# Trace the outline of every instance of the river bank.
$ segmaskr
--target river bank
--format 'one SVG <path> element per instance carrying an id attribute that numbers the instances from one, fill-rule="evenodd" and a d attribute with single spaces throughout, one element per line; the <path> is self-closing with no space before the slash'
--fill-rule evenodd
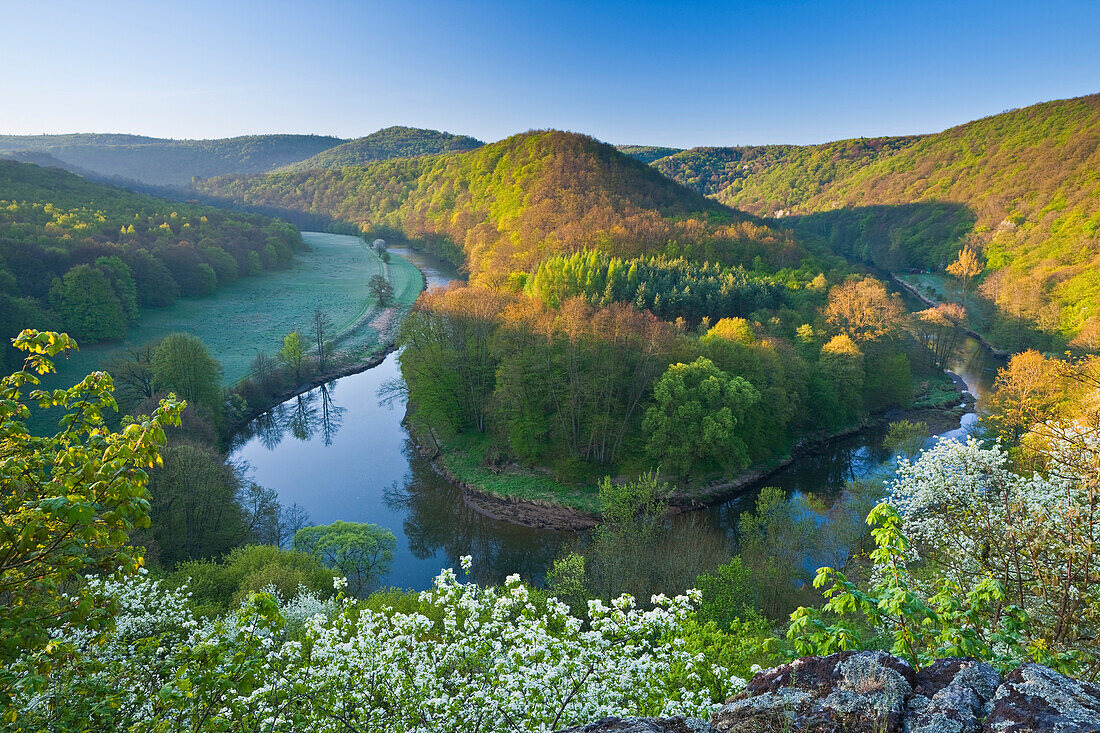
<path id="1" fill-rule="evenodd" d="M 897 285 L 929 307 L 935 307 L 941 304 L 941 301 L 930 298 L 914 285 L 902 279 L 892 272 L 888 272 L 890 279 Z M 1011 353 L 994 345 L 980 333 L 970 328 L 964 327 L 963 332 L 980 343 L 998 358 L 1007 358 Z"/>
<path id="2" fill-rule="evenodd" d="M 750 468 L 731 479 L 712 481 L 697 487 L 677 487 L 670 500 L 670 514 L 674 515 L 723 503 L 740 494 L 753 488 L 810 455 L 821 452 L 837 442 L 898 420 L 922 421 L 928 425 L 934 435 L 961 427 L 964 414 L 973 410 L 974 397 L 968 393 L 966 383 L 956 374 L 946 372 L 954 388 L 954 395 L 935 405 L 904 409 L 893 409 L 882 414 L 869 416 L 860 423 L 826 435 L 803 438 L 792 447 L 789 456 Z M 437 446 L 429 446 L 424 436 L 410 426 L 406 415 L 404 423 L 409 429 L 411 442 L 438 475 L 463 493 L 467 506 L 484 516 L 530 528 L 575 532 L 591 529 L 600 521 L 597 513 L 564 503 L 525 499 L 497 492 L 459 476 L 447 462 L 445 453 Z M 514 463 L 497 470 L 511 472 L 518 476 L 532 475 L 532 471 Z"/>

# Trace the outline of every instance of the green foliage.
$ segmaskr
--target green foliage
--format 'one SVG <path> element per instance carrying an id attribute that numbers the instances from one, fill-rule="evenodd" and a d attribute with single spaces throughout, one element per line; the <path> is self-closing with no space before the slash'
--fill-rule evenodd
<path id="1" fill-rule="evenodd" d="M 866 518 L 877 548 L 869 555 L 877 573 L 866 591 L 829 566 L 820 568 L 814 582 L 828 600 L 821 609 L 801 607 L 792 614 L 788 636 L 799 654 L 830 654 L 837 651 L 860 648 L 864 640 L 859 627 L 845 620 L 847 616 L 862 616 L 872 629 L 884 629 L 893 637 L 892 653 L 905 659 L 917 670 L 942 657 L 969 657 L 998 662 L 1009 669 L 1030 658 L 1063 670 L 1067 661 L 1027 643 L 1028 614 L 1016 606 L 1004 606 L 1005 595 L 1001 584 L 988 576 L 962 596 L 957 586 L 943 578 L 935 595 L 921 594 L 908 566 L 909 541 L 902 532 L 900 516 L 888 503 L 879 503 Z M 829 622 L 832 614 L 838 620 Z"/>
<path id="2" fill-rule="evenodd" d="M 745 566 L 740 557 L 735 557 L 727 563 L 720 565 L 712 572 L 700 574 L 696 580 L 695 585 L 702 595 L 697 614 L 701 622 L 714 622 L 720 629 L 728 628 L 741 618 L 754 611 L 758 604 L 755 588 L 753 587 L 751 570 Z"/>
<path id="3" fill-rule="evenodd" d="M 117 433 L 106 428 L 104 414 L 115 409 L 110 376 L 98 371 L 71 388 L 50 391 L 35 389 L 41 375 L 52 371 L 52 357 L 77 345 L 65 334 L 25 330 L 14 340 L 16 348 L 27 353 L 24 369 L 0 380 L 0 482 L 4 487 L 0 501 L 0 592 L 6 600 L 0 607 L 0 700 L 7 701 L 14 687 L 31 690 L 42 683 L 55 659 L 71 651 L 50 642 L 51 632 L 62 627 L 105 629 L 112 623 L 112 606 L 98 606 L 89 598 L 74 603 L 68 592 L 83 575 L 98 572 L 123 576 L 137 571 L 142 561 L 140 553 L 127 544 L 131 531 L 150 523 L 146 469 L 160 463 L 166 425 L 178 424 L 183 405 L 170 395 L 151 416 L 125 422 Z M 59 407 L 65 411 L 58 433 L 45 437 L 33 437 L 25 427 L 33 404 L 40 408 Z M 18 655 L 31 658 L 34 674 L 20 679 L 11 675 L 8 664 Z"/>
<path id="4" fill-rule="evenodd" d="M 300 332 L 295 330 L 285 336 L 282 346 L 279 352 L 279 357 L 293 372 L 296 380 L 300 381 L 302 377 L 302 371 L 306 358 L 306 348 L 303 343 Z"/>
<path id="5" fill-rule="evenodd" d="M 368 284 L 368 288 L 372 295 L 378 302 L 380 306 L 384 307 L 393 296 L 393 288 L 386 277 L 380 274 L 374 274 L 371 278 Z"/>
<path id="6" fill-rule="evenodd" d="M 286 166 L 281 170 L 290 171 L 306 171 L 320 169 L 339 169 L 377 161 L 470 150 L 480 147 L 485 143 L 471 137 L 432 130 L 397 126 L 391 126 L 361 138 L 354 139 L 329 148 L 311 157 Z"/>
<path id="7" fill-rule="evenodd" d="M 216 415 L 220 415 L 222 407 L 222 389 L 220 384 L 221 366 L 208 352 L 203 343 L 197 338 L 187 333 L 172 333 L 157 342 L 153 350 L 150 364 L 152 389 L 159 391 L 173 391 L 190 401 L 206 408 Z"/>
<path id="8" fill-rule="evenodd" d="M 335 574 L 312 555 L 268 545 L 250 545 L 233 549 L 220 561 L 205 560 L 182 562 L 167 578 L 174 585 L 186 585 L 196 610 L 206 615 L 221 614 L 242 603 L 254 592 L 269 592 L 273 590 L 283 598 L 294 598 L 302 588 L 326 599 L 332 592 Z"/>
<path id="9" fill-rule="evenodd" d="M 338 571 L 348 580 L 350 591 L 356 595 L 366 593 L 388 574 L 397 540 L 392 532 L 373 524 L 338 521 L 329 525 L 306 527 L 297 531 L 294 536 L 294 549 L 317 558 L 328 567 Z"/>
<path id="10" fill-rule="evenodd" d="M 900 420 L 889 423 L 887 434 L 883 440 L 883 446 L 894 455 L 911 460 L 918 454 L 929 434 L 929 429 L 927 424 L 923 422 L 914 422 L 907 420 Z"/>
<path id="11" fill-rule="evenodd" d="M 233 279 L 232 272 L 251 272 L 251 256 L 261 257 L 260 268 L 275 269 L 288 266 L 293 250 L 303 247 L 299 232 L 288 224 L 252 214 L 234 213 L 194 204 L 174 203 L 87 180 L 63 171 L 9 161 L 0 161 L 0 299 L 5 317 L 9 308 L 20 313 L 21 318 L 0 317 L 1 337 L 8 339 L 29 325 L 54 324 L 82 339 L 83 343 L 121 338 L 138 314 L 138 306 L 169 306 L 179 294 L 200 296 Z M 2 366 L 16 366 L 19 355 L 6 349 Z"/>
<path id="12" fill-rule="evenodd" d="M 616 146 L 619 151 L 644 163 L 650 164 L 657 160 L 676 153 L 682 152 L 682 149 L 656 146 L 623 145 Z"/>
<path id="13" fill-rule="evenodd" d="M 686 476 L 697 463 L 716 462 L 742 469 L 748 462 L 748 450 L 738 429 L 748 408 L 760 399 L 759 391 L 741 377 L 727 375 L 705 357 L 700 357 L 690 364 L 673 364 L 654 386 L 654 404 L 646 413 L 643 428 L 648 435 L 647 450 L 655 460 Z"/>

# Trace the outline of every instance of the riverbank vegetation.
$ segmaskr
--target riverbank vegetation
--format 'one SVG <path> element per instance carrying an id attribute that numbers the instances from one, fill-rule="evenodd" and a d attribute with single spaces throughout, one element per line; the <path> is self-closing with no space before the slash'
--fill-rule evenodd
<path id="1" fill-rule="evenodd" d="M 918 669 L 945 656 L 974 656 L 1006 670 L 1032 659 L 1088 680 L 1100 672 L 1094 644 L 1099 609 L 1096 548 L 1082 539 L 1100 531 L 1097 500 L 1096 362 L 1059 363 L 1029 354 L 1002 372 L 1003 405 L 1038 371 L 1043 395 L 1066 398 L 1029 427 L 1014 453 L 977 442 L 947 442 L 911 461 L 905 458 L 862 530 L 857 518 L 880 496 L 853 487 L 855 522 L 831 522 L 833 552 L 813 586 L 794 582 L 807 568 L 803 554 L 822 530 L 782 492 L 765 491 L 741 522 L 738 556 L 696 579 L 697 590 L 640 604 L 627 594 L 606 603 L 599 579 L 634 578 L 644 565 L 624 566 L 630 558 L 647 558 L 650 568 L 670 570 L 655 551 L 670 489 L 650 473 L 627 485 L 603 481 L 599 493 L 604 522 L 589 545 L 555 564 L 549 594 L 512 577 L 499 587 L 480 587 L 444 570 L 431 589 L 420 594 L 385 591 L 359 599 L 345 595 L 346 579 L 317 561 L 327 550 L 371 528 L 332 526 L 301 533 L 303 554 L 263 547 L 234 550 L 221 562 L 186 563 L 164 581 L 148 577 L 131 533 L 149 522 L 147 486 L 184 405 L 171 395 L 152 413 L 111 430 L 101 420 L 114 407 L 109 377 L 95 374 L 70 391 L 34 394 L 38 371 L 71 342 L 61 335 L 25 332 L 16 345 L 33 351 L 24 371 L 0 381 L 0 429 L 3 481 L 19 490 L 3 503 L 3 591 L 22 602 L 0 606 L 0 705 L 11 730 L 158 729 L 183 725 L 198 731 L 262 725 L 273 730 L 346 730 L 349 724 L 393 732 L 458 722 L 491 730 L 561 728 L 605 714 L 708 716 L 756 670 L 806 653 L 888 648 Z M 32 438 L 23 424 L 39 398 L 70 412 L 61 432 L 48 438 Z M 365 546 L 359 568 L 385 556 L 387 542 Z M 786 623 L 781 617 L 793 598 L 799 604 Z M 623 552 L 638 543 L 643 553 Z"/>

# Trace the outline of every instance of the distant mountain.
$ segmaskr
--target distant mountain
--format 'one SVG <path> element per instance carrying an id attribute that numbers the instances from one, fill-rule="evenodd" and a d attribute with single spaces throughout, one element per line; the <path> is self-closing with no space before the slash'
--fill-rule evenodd
<path id="1" fill-rule="evenodd" d="M 628 145 L 620 145 L 616 146 L 619 151 L 629 156 L 648 164 L 665 157 L 683 151 L 679 148 L 662 147 L 656 146 Z"/>
<path id="2" fill-rule="evenodd" d="M 295 171 L 322 169 L 336 169 L 376 161 L 469 150 L 481 147 L 485 143 L 472 137 L 425 129 L 396 126 L 392 126 L 363 137 L 348 141 L 319 153 L 307 159 L 284 166 L 284 170 Z"/>
<path id="3" fill-rule="evenodd" d="M 748 263 L 757 256 L 776 264 L 795 264 L 805 254 L 791 237 L 677 184 L 652 168 L 588 136 L 556 131 L 537 131 L 518 135 L 462 153 L 380 161 L 338 170 L 282 171 L 260 176 L 226 177 L 198 182 L 197 191 L 233 202 L 276 210 L 321 213 L 383 233 L 390 232 L 420 240 L 487 281 L 499 283 L 517 271 L 530 271 L 546 257 L 589 247 L 624 256 L 665 252 L 704 260 Z"/>
<path id="4" fill-rule="evenodd" d="M 792 224 L 799 233 L 826 241 L 835 251 L 896 271 L 918 266 L 941 272 L 966 241 L 981 248 L 988 263 L 980 290 L 1003 316 L 1025 320 L 1045 332 L 1071 338 L 1085 333 L 1100 348 L 1100 164 L 1100 94 L 1034 105 L 977 120 L 932 135 L 851 140 L 813 146 L 776 146 L 694 149 L 658 160 L 653 165 L 671 177 L 722 202 L 762 216 L 797 216 Z"/>
<path id="5" fill-rule="evenodd" d="M 230 174 L 261 173 L 309 157 L 344 142 L 340 138 L 312 135 L 259 135 L 209 140 L 175 140 L 116 134 L 69 134 L 65 135 L 0 135 L 0 155 L 6 154 L 33 161 L 33 155 L 49 155 L 68 170 L 100 177 L 124 179 L 157 186 L 186 186 L 195 177 L 207 177 Z"/>

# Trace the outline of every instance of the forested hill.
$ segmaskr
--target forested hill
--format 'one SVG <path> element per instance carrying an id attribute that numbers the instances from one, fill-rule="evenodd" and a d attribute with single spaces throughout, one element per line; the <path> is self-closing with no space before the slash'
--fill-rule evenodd
<path id="1" fill-rule="evenodd" d="M 727 204 L 763 216 L 802 215 L 794 225 L 801 233 L 824 237 L 836 251 L 895 270 L 921 266 L 942 272 L 966 241 L 976 244 L 987 264 L 980 286 L 981 295 L 1004 316 L 1026 320 L 1044 331 L 1072 339 L 1085 331 L 1100 336 L 1100 149 L 1100 94 L 1040 104 L 991 116 L 937 133 L 918 137 L 853 140 L 815 146 L 696 149 L 656 161 L 654 165 L 672 177 Z"/>
<path id="2" fill-rule="evenodd" d="M 177 296 L 201 296 L 244 275 L 290 266 L 293 249 L 303 246 L 299 232 L 288 224 L 257 215 L 229 212 L 211 207 L 171 202 L 88 180 L 61 170 L 11 161 L 0 161 L 0 338 L 5 344 L 25 327 L 65 330 L 84 344 L 121 338 L 143 307 L 168 306 Z M 16 351 L 6 347 L 0 355 L 0 367 L 9 368 Z"/>
<path id="3" fill-rule="evenodd" d="M 621 256 L 662 253 L 725 263 L 751 262 L 756 255 L 776 266 L 797 264 L 804 253 L 789 233 L 778 231 L 677 184 L 641 162 L 587 136 L 557 131 L 536 131 L 518 135 L 466 152 L 378 162 L 338 170 L 281 172 L 261 176 L 216 178 L 197 183 L 200 192 L 249 205 L 323 214 L 382 233 L 400 233 L 435 249 L 456 262 L 464 262 L 485 282 L 501 282 L 515 271 L 530 271 L 550 255 L 590 248 Z"/>
<path id="4" fill-rule="evenodd" d="M 483 146 L 483 142 L 472 137 L 425 129 L 397 126 L 391 126 L 366 136 L 343 143 L 304 160 L 285 166 L 285 170 L 296 171 L 319 169 L 332 169 L 364 164 L 374 161 L 470 150 Z"/>
<path id="5" fill-rule="evenodd" d="M 629 145 L 618 145 L 617 148 L 620 152 L 635 158 L 645 163 L 651 163 L 657 160 L 683 151 L 679 148 L 675 148 L 655 146 Z"/>
<path id="6" fill-rule="evenodd" d="M 87 172 L 103 177 L 113 177 L 158 186 L 186 186 L 195 177 L 265 172 L 309 157 L 343 142 L 340 138 L 315 135 L 257 135 L 211 140 L 176 140 L 117 134 L 66 134 L 62 135 L 0 135 L 0 155 L 13 154 L 20 159 L 29 160 L 28 153 L 50 155 L 67 169 L 76 172 Z"/>

